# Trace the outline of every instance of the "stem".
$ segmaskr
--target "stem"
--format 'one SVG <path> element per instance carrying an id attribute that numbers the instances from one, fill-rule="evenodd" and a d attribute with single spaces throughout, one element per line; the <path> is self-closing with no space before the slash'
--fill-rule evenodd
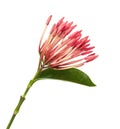
<path id="1" fill-rule="evenodd" d="M 24 93 L 21 97 L 20 95 L 20 99 L 15 109 L 14 110 L 13 114 L 8 124 L 6 129 L 10 129 L 11 126 L 13 122 L 21 107 L 21 105 L 22 105 L 29 90 L 32 86 L 35 81 L 37 81 L 35 79 L 36 75 L 41 71 L 37 71 L 37 72 L 32 80 L 30 80 Z"/>

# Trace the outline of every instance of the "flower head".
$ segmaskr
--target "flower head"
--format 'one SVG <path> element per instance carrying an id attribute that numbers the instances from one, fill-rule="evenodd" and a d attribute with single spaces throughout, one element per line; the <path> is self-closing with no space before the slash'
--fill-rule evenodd
<path id="1" fill-rule="evenodd" d="M 49 25 L 50 21 L 51 21 L 52 15 L 50 15 L 47 20 L 46 23 L 46 25 L 42 34 L 40 41 L 39 49 L 40 57 L 40 67 L 50 67 L 52 68 L 61 70 L 62 69 L 67 69 L 73 67 L 79 67 L 93 60 L 99 56 L 94 53 L 93 52 L 94 46 L 90 46 L 90 41 L 88 37 L 89 36 L 83 37 L 82 36 L 81 30 L 73 32 L 72 32 L 77 25 L 74 25 L 73 22 L 64 21 L 64 17 L 60 19 L 57 23 L 53 24 L 48 37 L 44 42 L 42 42 L 43 38 L 44 35 L 48 25 Z"/>

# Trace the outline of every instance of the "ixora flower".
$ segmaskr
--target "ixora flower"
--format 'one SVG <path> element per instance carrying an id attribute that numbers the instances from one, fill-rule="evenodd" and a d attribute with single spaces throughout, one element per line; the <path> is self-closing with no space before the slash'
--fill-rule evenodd
<path id="1" fill-rule="evenodd" d="M 40 68 L 48 67 L 58 69 L 58 70 L 67 69 L 73 67 L 79 67 L 90 61 L 94 60 L 99 55 L 95 55 L 92 50 L 93 50 L 94 46 L 90 46 L 88 36 L 82 38 L 81 30 L 71 33 L 76 26 L 77 25 L 73 25 L 73 22 L 64 21 L 64 17 L 59 20 L 56 24 L 53 24 L 52 29 L 51 27 L 50 33 L 47 39 L 42 44 L 42 40 L 46 29 L 49 24 L 52 17 L 53 16 L 49 16 L 46 22 L 45 30 L 43 32 L 42 36 L 40 40 L 39 52 L 40 54 Z"/>
<path id="2" fill-rule="evenodd" d="M 90 43 L 88 36 L 84 37 L 82 37 L 82 32 L 81 30 L 77 31 L 73 31 L 77 25 L 74 25 L 73 22 L 64 21 L 64 17 L 60 19 L 57 23 L 53 24 L 53 25 L 47 38 L 43 41 L 46 30 L 51 20 L 52 16 L 53 15 L 50 15 L 47 20 L 42 34 L 40 39 L 39 50 L 40 57 L 37 71 L 34 77 L 29 82 L 25 91 L 21 97 L 20 95 L 20 99 L 17 105 L 9 122 L 6 129 L 10 129 L 11 126 L 15 118 L 19 111 L 21 106 L 24 101 L 27 94 L 29 90 L 36 81 L 47 78 L 63 80 L 72 82 L 85 85 L 88 86 L 95 86 L 95 85 L 91 80 L 87 74 L 76 68 L 82 66 L 86 63 L 91 61 L 97 58 L 98 56 L 93 52 L 94 46 L 91 46 Z"/>

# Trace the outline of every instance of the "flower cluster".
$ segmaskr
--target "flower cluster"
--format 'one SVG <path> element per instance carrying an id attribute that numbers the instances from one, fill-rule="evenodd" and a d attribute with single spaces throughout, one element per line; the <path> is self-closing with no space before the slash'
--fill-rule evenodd
<path id="1" fill-rule="evenodd" d="M 79 31 L 72 32 L 73 30 L 77 25 L 74 25 L 73 22 L 64 21 L 64 17 L 60 19 L 57 23 L 53 24 L 48 37 L 44 42 L 42 42 L 43 38 L 44 35 L 48 25 L 50 25 L 49 24 L 51 20 L 52 16 L 53 15 L 49 16 L 46 22 L 46 25 L 41 37 L 40 42 L 39 48 L 40 58 L 40 66 L 43 67 L 50 67 L 56 69 L 62 70 L 63 69 L 67 69 L 73 67 L 79 67 L 93 60 L 99 56 L 94 53 L 93 52 L 94 46 L 90 46 L 89 40 L 88 36 L 84 37 L 82 37 L 81 30 Z"/>

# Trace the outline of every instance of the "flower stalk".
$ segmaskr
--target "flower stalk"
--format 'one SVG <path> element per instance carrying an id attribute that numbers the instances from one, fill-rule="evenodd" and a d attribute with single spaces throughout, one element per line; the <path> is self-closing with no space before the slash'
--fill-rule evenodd
<path id="1" fill-rule="evenodd" d="M 40 71 L 40 68 L 36 73 L 33 79 L 29 81 L 29 82 L 22 96 L 20 96 L 20 98 L 16 107 L 14 110 L 13 114 L 8 124 L 6 129 L 10 129 L 11 126 L 15 118 L 19 112 L 22 105 L 25 100 L 26 96 L 28 92 L 32 86 L 36 81 L 36 77 L 38 73 L 40 73 L 41 70 L 42 72 L 42 67 Z"/>

